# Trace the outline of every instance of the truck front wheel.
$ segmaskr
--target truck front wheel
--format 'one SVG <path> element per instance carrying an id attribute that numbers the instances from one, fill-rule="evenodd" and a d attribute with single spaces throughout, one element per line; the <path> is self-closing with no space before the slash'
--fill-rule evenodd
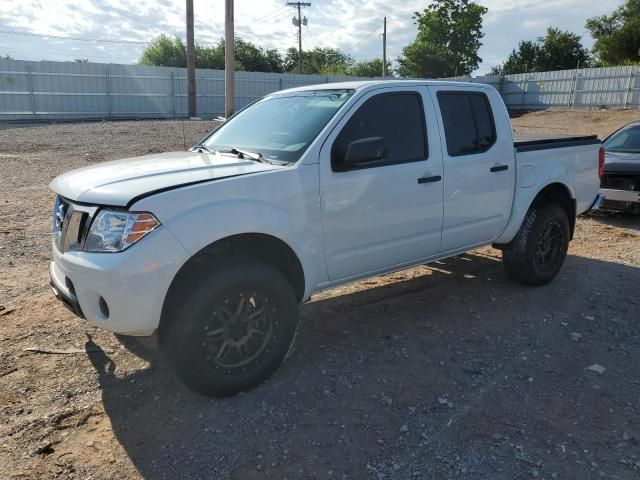
<path id="1" fill-rule="evenodd" d="M 287 354 L 295 336 L 298 322 L 298 306 L 292 287 L 278 271 L 269 266 L 247 260 L 219 270 L 202 280 L 173 311 L 173 316 L 160 330 L 161 346 L 180 378 L 192 389 L 209 396 L 229 396 L 253 387 L 267 379 L 279 366 Z"/>
<path id="2" fill-rule="evenodd" d="M 512 279 L 529 286 L 540 286 L 548 283 L 555 277 L 562 266 L 567 253 L 570 235 L 570 227 L 568 218 L 564 209 L 555 203 L 541 206 L 532 206 L 529 210 L 517 235 L 503 251 L 503 262 L 507 275 Z"/>

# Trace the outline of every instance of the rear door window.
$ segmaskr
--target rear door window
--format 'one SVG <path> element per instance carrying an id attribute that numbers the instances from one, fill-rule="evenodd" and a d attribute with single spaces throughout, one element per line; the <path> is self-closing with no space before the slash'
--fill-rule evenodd
<path id="1" fill-rule="evenodd" d="M 452 156 L 456 156 L 480 153 L 489 149 L 496 141 L 496 133 L 494 120 L 489 102 L 485 94 L 477 92 L 444 92 L 440 91 L 437 95 L 443 121 L 448 154 Z"/>

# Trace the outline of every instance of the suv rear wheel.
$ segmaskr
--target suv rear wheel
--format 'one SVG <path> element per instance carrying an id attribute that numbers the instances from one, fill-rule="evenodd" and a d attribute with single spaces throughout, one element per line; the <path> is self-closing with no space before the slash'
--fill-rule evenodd
<path id="1" fill-rule="evenodd" d="M 537 286 L 547 284 L 556 276 L 563 264 L 567 253 L 570 235 L 570 226 L 566 212 L 562 207 L 556 204 L 548 204 L 541 206 L 532 206 L 529 210 L 517 235 L 503 251 L 503 262 L 507 275 L 512 279 L 529 286 Z"/>
<path id="2" fill-rule="evenodd" d="M 261 383 L 275 371 L 284 359 L 292 344 L 298 324 L 298 306 L 292 287 L 278 271 L 269 266 L 247 260 L 219 270 L 209 276 L 183 300 L 182 306 L 174 309 L 173 317 L 160 331 L 161 346 L 181 379 L 192 389 L 209 396 L 228 396 L 253 387 Z"/>

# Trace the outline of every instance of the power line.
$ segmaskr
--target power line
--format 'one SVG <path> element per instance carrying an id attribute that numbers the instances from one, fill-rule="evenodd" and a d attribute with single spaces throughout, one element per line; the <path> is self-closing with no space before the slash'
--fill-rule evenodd
<path id="1" fill-rule="evenodd" d="M 145 45 L 149 42 L 145 41 L 125 40 L 102 39 L 92 38 L 71 37 L 56 35 L 27 32 L 11 31 L 0 30 L 0 34 L 15 35 L 35 37 L 61 40 L 65 40 L 89 42 L 102 43 L 125 44 L 136 44 Z"/>
<path id="2" fill-rule="evenodd" d="M 289 12 L 287 11 L 280 15 L 275 17 L 271 20 L 269 21 L 272 21 L 276 23 L 281 23 L 284 19 L 289 20 Z"/>
<path id="3" fill-rule="evenodd" d="M 340 51 L 336 52 L 315 52 L 318 54 L 331 57 L 336 56 L 346 55 L 351 57 L 355 59 L 368 60 L 372 60 L 378 58 L 377 56 L 373 55 L 356 54 Z M 329 48 L 335 48 L 333 47 L 323 47 L 319 46 L 309 26 L 305 25 L 306 29 L 312 40 L 314 47 L 318 49 Z M 374 34 L 379 27 L 377 27 L 370 32 L 360 41 L 354 45 L 351 49 L 352 50 L 363 43 Z"/>
<path id="4" fill-rule="evenodd" d="M 289 18 L 289 11 L 285 11 L 279 13 L 272 17 L 267 20 L 272 27 L 275 25 L 279 24 L 284 20 Z M 242 32 L 246 28 L 256 22 L 252 22 L 251 24 L 244 26 L 239 29 Z"/>
<path id="5" fill-rule="evenodd" d="M 377 27 L 376 27 L 365 37 L 359 42 L 353 46 L 352 45 L 351 49 L 355 49 L 362 44 L 368 39 L 378 30 L 379 30 L 379 26 Z"/>
<path id="6" fill-rule="evenodd" d="M 289 11 L 286 11 L 282 12 L 278 15 L 276 15 L 268 20 L 268 21 L 271 27 L 272 26 L 278 24 L 285 20 L 289 20 L 289 15 L 290 15 Z"/>
<path id="7" fill-rule="evenodd" d="M 315 48 L 318 48 L 318 45 L 314 36 L 309 28 L 308 24 L 306 25 L 305 25 L 307 32 L 311 38 L 312 43 Z"/>
<path id="8" fill-rule="evenodd" d="M 279 16 L 281 11 L 285 9 L 287 9 L 288 5 L 284 5 L 279 8 L 262 17 L 259 18 L 246 25 L 244 25 L 244 28 L 248 27 L 262 21 L 266 21 L 268 18 L 271 22 L 274 18 Z M 288 15 L 288 9 L 287 11 L 287 17 Z"/>

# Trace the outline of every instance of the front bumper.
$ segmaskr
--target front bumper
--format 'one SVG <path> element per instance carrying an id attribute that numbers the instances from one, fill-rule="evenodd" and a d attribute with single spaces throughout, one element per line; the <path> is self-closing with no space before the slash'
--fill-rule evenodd
<path id="1" fill-rule="evenodd" d="M 630 203 L 640 203 L 640 191 L 622 190 L 602 188 L 599 192 L 604 196 L 606 201 L 612 201 Z"/>
<path id="2" fill-rule="evenodd" d="M 122 335 L 150 336 L 158 327 L 165 296 L 176 273 L 188 258 L 186 250 L 166 228 L 160 227 L 135 245 L 120 253 L 93 253 L 81 251 L 69 251 L 62 253 L 53 242 L 53 260 L 49 266 L 50 282 L 55 296 L 70 310 L 93 325 Z"/>
<path id="3" fill-rule="evenodd" d="M 49 263 L 49 270 L 50 286 L 55 297 L 62 302 L 64 306 L 68 308 L 72 312 L 79 317 L 83 319 L 85 318 L 77 298 L 74 288 L 65 277 L 64 279 L 60 277 L 59 271 L 55 268 L 55 264 L 53 261 Z"/>

